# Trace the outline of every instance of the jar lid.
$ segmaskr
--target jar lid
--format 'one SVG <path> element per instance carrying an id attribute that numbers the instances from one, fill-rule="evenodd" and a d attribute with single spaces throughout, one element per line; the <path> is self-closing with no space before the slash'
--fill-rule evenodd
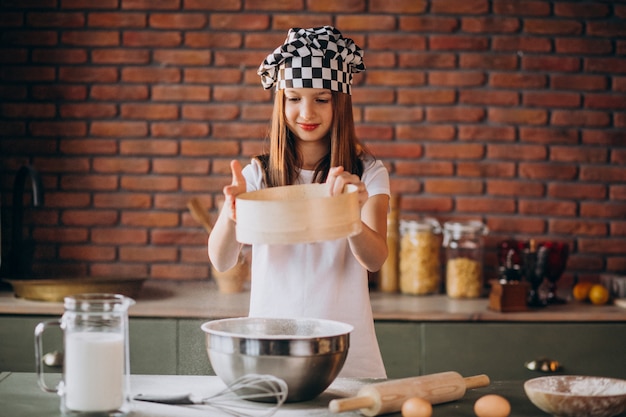
<path id="1" fill-rule="evenodd" d="M 120 294 L 98 293 L 85 293 L 69 296 L 64 298 L 64 307 L 67 311 L 86 312 L 106 312 L 125 311 L 136 302 L 132 299 Z"/>
<path id="2" fill-rule="evenodd" d="M 472 220 L 468 221 L 449 221 L 444 223 L 444 233 L 451 234 L 453 238 L 458 239 L 463 235 L 467 235 L 469 234 L 473 235 L 477 234 L 482 235 L 487 235 L 489 231 L 487 226 L 482 222 L 478 220 Z"/>
<path id="3" fill-rule="evenodd" d="M 400 227 L 401 231 L 410 232 L 431 232 L 436 234 L 441 233 L 441 226 L 437 219 L 429 217 L 418 220 L 400 220 Z"/>

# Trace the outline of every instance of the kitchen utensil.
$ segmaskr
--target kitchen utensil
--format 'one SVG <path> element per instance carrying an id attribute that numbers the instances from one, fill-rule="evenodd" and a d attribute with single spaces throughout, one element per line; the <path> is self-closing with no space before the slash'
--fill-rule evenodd
<path id="1" fill-rule="evenodd" d="M 529 283 L 520 281 L 490 280 L 491 288 L 489 295 L 489 304 L 488 308 L 495 311 L 504 312 L 518 312 L 528 310 L 528 303 Z"/>
<path id="2" fill-rule="evenodd" d="M 66 297 L 77 294 L 96 293 L 116 293 L 134 299 L 138 298 L 142 286 L 146 278 L 117 277 L 78 277 L 74 278 L 44 279 L 29 279 L 19 280 L 7 279 L 6 282 L 10 283 L 16 296 L 24 299 L 40 301 L 61 302 Z"/>
<path id="3" fill-rule="evenodd" d="M 332 400 L 329 404 L 330 412 L 337 413 L 355 410 L 359 410 L 364 416 L 373 416 L 400 411 L 404 402 L 410 398 L 415 397 L 423 398 L 433 404 L 437 404 L 462 399 L 467 389 L 488 386 L 490 382 L 487 375 L 480 375 L 464 378 L 458 372 L 450 371 L 421 376 L 405 378 L 367 385 L 359 390 L 356 397 Z"/>
<path id="4" fill-rule="evenodd" d="M 207 405 L 213 408 L 235 416 L 258 416 L 271 417 L 285 401 L 288 393 L 288 388 L 285 381 L 270 375 L 248 374 L 236 379 L 223 390 L 207 397 L 198 397 L 191 394 L 173 395 L 155 395 L 139 394 L 135 396 L 134 400 L 144 401 L 174 405 Z M 247 405 L 239 400 L 260 400 L 275 403 L 271 408 Z M 246 413 L 245 409 L 255 409 L 262 412 L 262 414 Z"/>
<path id="5" fill-rule="evenodd" d="M 35 353 L 38 384 L 43 391 L 58 394 L 61 398 L 60 408 L 63 415 L 80 416 L 103 416 L 119 417 L 128 414 L 130 410 L 129 397 L 129 380 L 130 372 L 128 352 L 128 308 L 134 304 L 133 300 L 118 294 L 80 294 L 65 298 L 64 305 L 65 311 L 60 320 L 41 322 L 35 327 Z M 43 334 L 50 326 L 57 326 L 63 331 L 64 347 L 62 381 L 55 387 L 49 387 L 46 382 L 43 367 Z"/>
<path id="6" fill-rule="evenodd" d="M 565 417 L 610 417 L 618 415 L 626 410 L 626 380 L 610 378 L 587 376 L 564 375 L 560 376 L 550 376 L 535 378 L 524 382 L 524 391 L 532 403 L 543 411 L 554 416 Z"/>
<path id="7" fill-rule="evenodd" d="M 250 274 L 250 266 L 248 260 L 243 253 L 240 253 L 237 264 L 232 268 L 226 271 L 220 272 L 211 265 L 211 275 L 216 282 L 221 293 L 229 294 L 241 292 L 243 290 L 245 281 L 249 280 Z M 212 232 L 211 220 L 207 212 L 198 199 L 194 197 L 188 201 L 187 206 L 195 220 L 203 226 L 208 234 Z"/>
<path id="8" fill-rule="evenodd" d="M 379 275 L 379 290 L 386 293 L 396 293 L 399 289 L 399 279 L 398 281 L 400 254 L 399 250 L 400 240 L 399 235 L 400 231 L 399 212 L 400 197 L 397 193 L 390 196 L 390 209 L 387 215 L 387 236 L 388 256 L 380 270 Z"/>
<path id="9" fill-rule="evenodd" d="M 516 281 L 521 280 L 523 261 L 523 254 L 526 249 L 526 244 L 522 241 L 518 241 L 514 239 L 509 239 L 498 242 L 498 253 L 499 275 L 501 280 L 505 282 Z"/>
<path id="10" fill-rule="evenodd" d="M 236 198 L 236 234 L 238 242 L 250 244 L 285 244 L 306 243 L 344 238 L 359 233 L 361 229 L 360 210 L 356 185 L 348 184 L 342 194 L 331 196 L 328 185 L 315 183 L 275 187 L 240 194 Z"/>
<path id="11" fill-rule="evenodd" d="M 244 254 L 240 254 L 237 263 L 230 269 L 220 272 L 211 265 L 211 276 L 216 282 L 220 293 L 227 294 L 232 294 L 244 291 L 246 281 L 250 281 L 250 263 Z"/>
<path id="12" fill-rule="evenodd" d="M 331 384 L 342 368 L 348 352 L 349 342 L 349 334 L 353 328 L 348 324 L 328 320 L 301 318 L 296 319 L 243 317 L 217 320 L 204 323 L 201 327 L 205 333 L 208 357 L 215 372 L 227 385 L 245 374 L 269 374 L 285 380 L 289 389 L 287 402 L 303 401 L 315 398 Z"/>
<path id="13" fill-rule="evenodd" d="M 188 201 L 187 206 L 193 218 L 200 224 L 204 227 L 208 234 L 212 232 L 211 220 L 207 212 L 199 200 L 199 199 L 194 197 Z"/>

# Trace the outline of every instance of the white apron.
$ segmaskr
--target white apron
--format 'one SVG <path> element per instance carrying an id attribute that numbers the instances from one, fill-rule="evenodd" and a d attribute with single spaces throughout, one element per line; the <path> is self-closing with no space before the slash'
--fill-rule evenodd
<path id="1" fill-rule="evenodd" d="M 350 336 L 350 346 L 347 360 L 339 376 L 358 378 L 387 378 L 375 333 L 369 295 L 367 272 L 351 253 L 347 238 L 331 241 L 306 244 L 284 245 L 252 245 L 251 291 L 249 316 L 254 317 L 297 318 L 318 318 L 340 321 L 352 325 L 354 329 Z M 381 162 L 370 159 L 364 162 L 365 170 L 362 180 L 366 185 L 370 196 L 378 194 L 389 194 L 389 178 L 387 170 Z M 264 188 L 260 166 L 254 159 L 252 163 L 244 168 L 248 191 Z M 301 171 L 300 183 L 310 183 L 313 171 Z"/>

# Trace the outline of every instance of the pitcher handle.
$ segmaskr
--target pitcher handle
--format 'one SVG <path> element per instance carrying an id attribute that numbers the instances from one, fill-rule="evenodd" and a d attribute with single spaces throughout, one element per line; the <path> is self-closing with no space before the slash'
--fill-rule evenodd
<path id="1" fill-rule="evenodd" d="M 58 388 L 51 388 L 46 384 L 44 379 L 43 358 L 43 334 L 46 329 L 50 326 L 61 326 L 61 320 L 56 320 L 54 321 L 48 321 L 39 323 L 36 327 L 34 332 L 35 336 L 35 348 L 36 370 L 38 380 L 38 384 L 41 389 L 46 392 L 54 393 L 58 393 Z"/>

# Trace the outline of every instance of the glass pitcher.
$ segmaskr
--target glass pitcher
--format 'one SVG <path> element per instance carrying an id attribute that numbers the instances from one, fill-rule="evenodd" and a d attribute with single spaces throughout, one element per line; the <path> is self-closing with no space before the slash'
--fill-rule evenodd
<path id="1" fill-rule="evenodd" d="M 64 298 L 65 311 L 60 320 L 39 323 L 35 329 L 35 345 L 36 367 L 39 387 L 46 392 L 57 393 L 61 398 L 61 412 L 66 416 L 126 416 L 130 410 L 130 404 L 128 322 L 128 309 L 135 301 L 119 294 L 80 294 Z M 55 388 L 48 387 L 44 379 L 43 362 L 43 333 L 49 326 L 59 326 L 63 332 L 64 348 L 62 379 Z"/>

